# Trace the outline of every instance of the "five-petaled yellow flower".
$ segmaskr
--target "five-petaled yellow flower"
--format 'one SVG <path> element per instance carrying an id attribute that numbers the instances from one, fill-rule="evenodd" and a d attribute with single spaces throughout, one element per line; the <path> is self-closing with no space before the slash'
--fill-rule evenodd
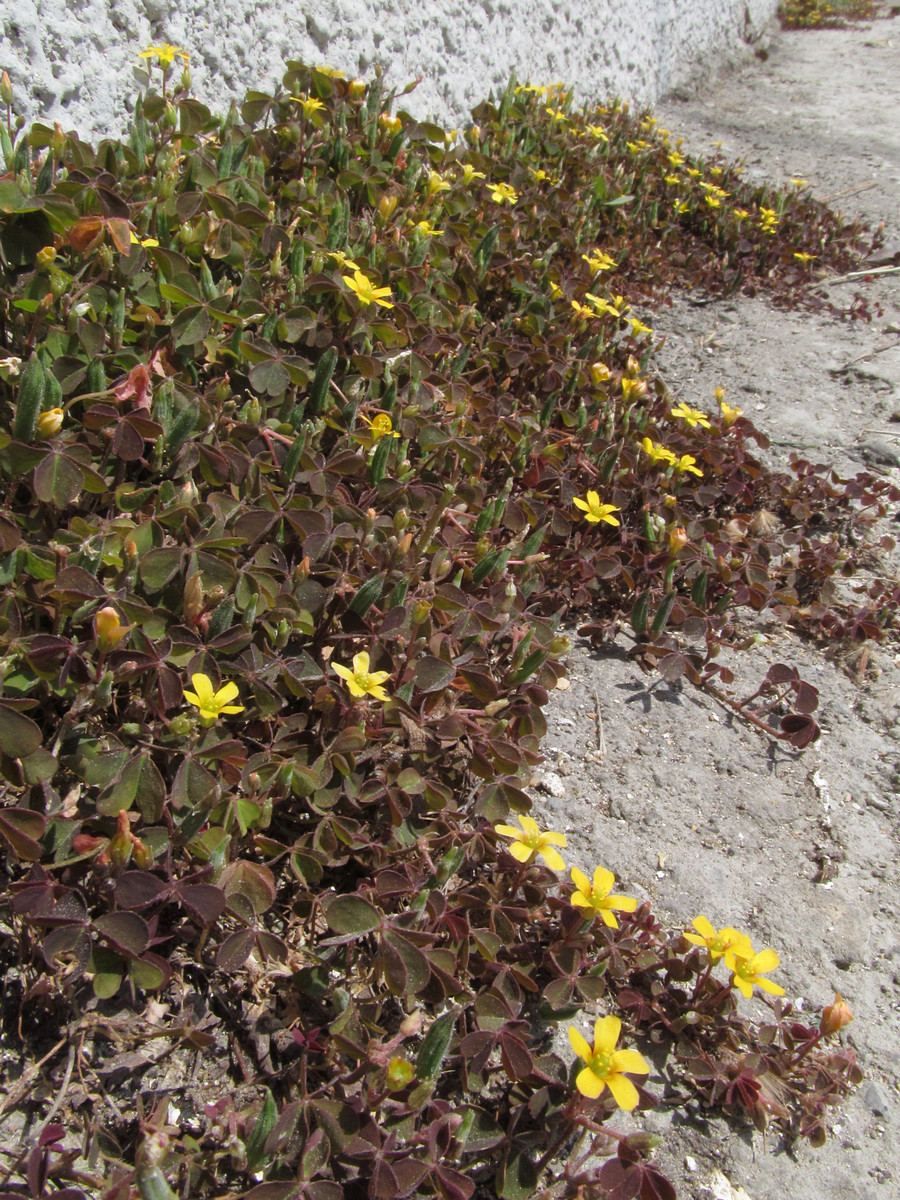
<path id="1" fill-rule="evenodd" d="M 517 192 L 507 183 L 489 184 L 491 198 L 494 202 L 499 203 L 509 202 L 511 204 L 516 204 L 518 197 Z"/>
<path id="2" fill-rule="evenodd" d="M 390 416 L 386 413 L 377 413 L 374 417 L 370 418 L 361 413 L 362 420 L 368 424 L 372 436 L 373 442 L 376 442 L 386 435 L 395 438 L 399 438 L 400 434 L 393 430 L 392 422 Z"/>
<path id="3" fill-rule="evenodd" d="M 138 56 L 144 58 L 155 58 L 158 64 L 165 70 L 171 65 L 176 55 L 180 56 L 186 64 L 189 60 L 189 54 L 181 47 L 168 44 L 160 46 L 151 46 L 147 50 L 140 52 Z"/>
<path id="4" fill-rule="evenodd" d="M 654 332 L 652 328 L 647 326 L 636 317 L 626 317 L 626 322 L 631 325 L 632 335 L 636 337 L 642 334 L 650 335 Z"/>
<path id="5" fill-rule="evenodd" d="M 451 186 L 438 172 L 432 170 L 429 173 L 427 185 L 427 189 L 429 196 L 433 196 L 449 190 Z"/>
<path id="6" fill-rule="evenodd" d="M 711 428 L 710 422 L 705 413 L 700 410 L 693 409 L 684 402 L 680 402 L 678 405 L 670 410 L 670 415 L 674 417 L 683 419 L 691 427 L 700 427 L 706 429 Z"/>
<path id="7" fill-rule="evenodd" d="M 752 956 L 752 946 L 748 936 L 732 927 L 724 927 L 720 930 L 716 930 L 705 916 L 700 915 L 691 923 L 697 933 L 684 933 L 685 939 L 696 945 L 705 947 L 712 962 L 717 961 L 729 952 L 748 958 Z"/>
<path id="8" fill-rule="evenodd" d="M 485 173 L 477 170 L 469 163 L 462 164 L 462 182 L 465 184 L 470 184 L 476 179 L 482 179 L 486 178 Z"/>
<path id="9" fill-rule="evenodd" d="M 201 720 L 204 724 L 212 724 L 222 714 L 233 714 L 244 711 L 245 706 L 232 704 L 229 702 L 238 697 L 239 689 L 232 680 L 216 691 L 211 680 L 205 673 L 193 673 L 191 679 L 194 691 L 184 691 L 185 700 L 199 709 Z"/>
<path id="10" fill-rule="evenodd" d="M 654 442 L 650 438 L 645 436 L 642 440 L 641 445 L 643 450 L 650 458 L 653 463 L 663 462 L 670 465 L 676 463 L 676 457 L 674 453 L 659 443 Z"/>
<path id="11" fill-rule="evenodd" d="M 618 922 L 613 911 L 634 912 L 637 907 L 637 899 L 623 895 L 610 893 L 615 880 L 614 874 L 600 865 L 594 871 L 593 880 L 589 880 L 578 868 L 572 868 L 570 872 L 576 888 L 569 901 L 574 906 L 592 910 L 595 918 L 598 914 L 609 928 L 618 929 Z"/>
<path id="12" fill-rule="evenodd" d="M 361 270 L 354 270 L 354 276 L 342 275 L 342 279 L 349 289 L 354 292 L 361 304 L 367 306 L 373 303 L 388 308 L 394 307 L 390 298 L 392 293 L 390 287 L 377 287 Z"/>
<path id="13" fill-rule="evenodd" d="M 743 415 L 743 410 L 739 407 L 731 407 L 724 399 L 720 399 L 719 403 L 722 419 L 726 426 L 733 424 L 739 417 Z"/>
<path id="14" fill-rule="evenodd" d="M 817 256 L 807 252 L 798 251 L 793 253 L 793 257 L 800 261 L 804 265 L 808 264 L 811 261 L 815 260 Z"/>
<path id="15" fill-rule="evenodd" d="M 703 477 L 703 472 L 696 465 L 696 461 L 695 457 L 688 454 L 684 454 L 679 458 L 672 457 L 672 465 L 677 472 L 689 472 L 699 477 Z"/>
<path id="16" fill-rule="evenodd" d="M 401 119 L 386 112 L 382 112 L 379 117 L 379 122 L 390 134 L 396 134 L 402 127 L 402 123 Z"/>
<path id="17" fill-rule="evenodd" d="M 616 269 L 616 261 L 609 255 L 602 251 L 596 250 L 589 255 L 583 254 L 582 259 L 587 262 L 592 272 L 597 273 L 604 271 Z"/>
<path id="18" fill-rule="evenodd" d="M 604 522 L 614 526 L 619 526 L 621 522 L 610 514 L 621 511 L 618 507 L 600 502 L 599 494 L 595 491 L 589 489 L 585 499 L 574 497 L 573 504 L 585 514 L 584 518 L 587 522 L 592 524 Z"/>
<path id="19" fill-rule="evenodd" d="M 156 238 L 148 237 L 143 239 L 138 236 L 133 229 L 130 232 L 130 243 L 133 245 L 139 245 L 146 248 L 159 247 L 159 242 Z"/>
<path id="20" fill-rule="evenodd" d="M 324 103 L 316 97 L 296 96 L 292 95 L 290 98 L 301 105 L 304 115 L 307 119 L 311 118 L 315 113 L 325 108 Z"/>
<path id="21" fill-rule="evenodd" d="M 414 224 L 414 228 L 424 237 L 441 236 L 445 231 L 442 229 L 437 229 L 427 220 L 422 220 Z"/>
<path id="22" fill-rule="evenodd" d="M 116 610 L 111 606 L 105 606 L 95 614 L 93 624 L 98 647 L 105 652 L 114 648 L 121 639 L 127 635 L 134 626 L 121 624 Z"/>
<path id="23" fill-rule="evenodd" d="M 523 863 L 528 863 L 538 854 L 542 857 L 547 866 L 554 870 L 564 870 L 566 865 L 554 846 L 566 847 L 567 841 L 565 835 L 549 831 L 543 833 L 534 819 L 526 815 L 519 815 L 518 819 L 521 829 L 505 824 L 498 824 L 494 827 L 496 832 L 513 840 L 508 848 L 513 857 Z"/>
<path id="24" fill-rule="evenodd" d="M 331 664 L 334 671 L 345 680 L 348 689 L 354 698 L 361 698 L 368 695 L 379 701 L 388 700 L 388 694 L 383 686 L 390 673 L 386 671 L 370 671 L 370 656 L 365 650 L 354 655 L 352 670 L 338 663 Z"/>
<path id="25" fill-rule="evenodd" d="M 598 1099 L 607 1085 L 618 1106 L 629 1112 L 638 1105 L 639 1094 L 627 1074 L 648 1075 L 650 1068 L 642 1055 L 634 1050 L 615 1050 L 621 1029 L 621 1020 L 612 1014 L 597 1020 L 594 1027 L 594 1042 L 592 1047 L 574 1026 L 569 1026 L 569 1040 L 575 1052 L 586 1064 L 576 1076 L 576 1086 L 581 1093 L 591 1099 Z"/>
<path id="26" fill-rule="evenodd" d="M 785 994 L 785 989 L 762 976 L 780 966 L 780 958 L 774 949 L 766 949 L 754 954 L 750 946 L 750 956 L 743 955 L 736 949 L 727 950 L 724 955 L 726 965 L 732 972 L 732 982 L 746 998 L 751 998 L 754 985 L 773 995 L 780 996 Z"/>

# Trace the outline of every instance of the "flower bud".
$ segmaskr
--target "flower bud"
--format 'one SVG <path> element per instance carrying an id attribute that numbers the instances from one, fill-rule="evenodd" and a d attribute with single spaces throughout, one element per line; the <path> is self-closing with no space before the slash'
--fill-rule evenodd
<path id="1" fill-rule="evenodd" d="M 181 77 L 181 88 L 186 92 L 190 91 L 192 80 L 191 71 L 186 63 L 182 70 Z"/>
<path id="2" fill-rule="evenodd" d="M 140 870 L 149 870 L 153 865 L 154 860 L 152 850 L 138 837 L 132 835 L 132 853 L 135 864 Z"/>
<path id="3" fill-rule="evenodd" d="M 365 95 L 366 91 L 366 86 L 365 81 L 359 78 L 352 79 L 348 86 L 348 91 L 351 98 L 359 99 Z"/>
<path id="4" fill-rule="evenodd" d="M 64 414 L 63 409 L 59 407 L 55 407 L 42 412 L 39 416 L 37 422 L 37 432 L 41 438 L 48 438 L 57 433 L 63 424 Z"/>
<path id="5" fill-rule="evenodd" d="M 112 650 L 122 638 L 126 636 L 134 626 L 130 625 L 124 626 L 120 623 L 118 614 L 113 606 L 106 606 L 97 612 L 93 621 L 95 638 L 100 651 L 107 652 Z"/>
<path id="6" fill-rule="evenodd" d="M 36 259 L 36 265 L 42 269 L 48 269 L 53 263 L 57 256 L 57 251 L 53 245 L 47 245 L 37 252 Z"/>
<path id="7" fill-rule="evenodd" d="M 187 713 L 174 716 L 169 723 L 169 731 L 177 736 L 183 737 L 189 735 L 193 728 L 193 721 Z"/>
<path id="8" fill-rule="evenodd" d="M 825 1035 L 835 1034 L 854 1019 L 848 1004 L 844 1001 L 841 992 L 836 992 L 833 1004 L 824 1008 L 820 1022 L 820 1032 Z"/>
<path id="9" fill-rule="evenodd" d="M 5 69 L 0 76 L 0 100 L 9 107 L 13 101 L 13 94 L 11 82 L 8 72 Z"/>
<path id="10" fill-rule="evenodd" d="M 413 604 L 411 612 L 412 621 L 414 625 L 419 625 L 425 622 L 428 618 L 432 610 L 432 604 L 425 600 L 421 599 Z"/>
<path id="11" fill-rule="evenodd" d="M 383 195 L 379 201 L 378 207 L 379 213 L 386 222 L 393 213 L 397 206 L 399 198 L 395 195 Z"/>
<path id="12" fill-rule="evenodd" d="M 65 132 L 59 122 L 54 122 L 54 130 L 50 140 L 50 147 L 53 155 L 56 160 L 60 160 L 63 156 L 66 148 L 67 140 Z"/>
<path id="13" fill-rule="evenodd" d="M 669 553 L 673 556 L 677 555 L 682 548 L 686 545 L 689 539 L 685 527 L 677 526 L 670 529 L 669 534 Z"/>
<path id="14" fill-rule="evenodd" d="M 126 810 L 119 810 L 116 833 L 110 841 L 107 852 L 114 868 L 121 871 L 126 866 L 131 857 L 133 846 L 132 836 L 130 832 L 128 814 Z"/>
<path id="15" fill-rule="evenodd" d="M 411 1063 L 404 1058 L 396 1057 L 389 1062 L 387 1069 L 387 1082 L 390 1090 L 400 1090 L 408 1085 L 415 1076 L 415 1071 Z"/>

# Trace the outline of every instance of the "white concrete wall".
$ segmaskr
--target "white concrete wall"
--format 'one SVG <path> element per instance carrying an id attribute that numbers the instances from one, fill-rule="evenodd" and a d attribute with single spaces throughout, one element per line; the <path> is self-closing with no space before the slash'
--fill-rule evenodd
<path id="1" fill-rule="evenodd" d="M 421 74 L 424 82 L 404 103 L 414 114 L 452 124 L 465 120 L 472 106 L 504 86 L 511 72 L 537 83 L 561 80 L 574 86 L 579 99 L 601 99 L 612 93 L 648 104 L 698 71 L 744 51 L 775 12 L 776 0 L 355 0 L 0 0 L 0 64 L 12 77 L 17 109 L 30 119 L 54 120 L 90 139 L 122 129 L 136 86 L 133 74 L 138 50 L 165 42 L 181 45 L 190 53 L 195 95 L 214 108 L 252 88 L 270 90 L 280 78 L 286 57 L 341 68 L 351 75 L 370 76 L 375 63 L 385 66 L 389 85 L 401 85 Z"/>

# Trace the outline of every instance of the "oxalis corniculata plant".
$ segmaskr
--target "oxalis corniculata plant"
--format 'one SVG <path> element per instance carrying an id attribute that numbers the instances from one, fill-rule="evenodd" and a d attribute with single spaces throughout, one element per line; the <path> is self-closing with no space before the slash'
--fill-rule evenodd
<path id="1" fill-rule="evenodd" d="M 0 828 L 5 845 L 3 1038 L 32 1064 L 2 1103 L 30 1112 L 32 1130 L 0 1147 L 5 1194 L 125 1197 L 250 1195 L 257 1199 L 421 1196 L 672 1197 L 646 1136 L 617 1132 L 616 1110 L 697 1103 L 820 1144 L 827 1112 L 857 1077 L 853 1054 L 834 1039 L 851 1015 L 840 999 L 809 1025 L 781 997 L 777 952 L 699 914 L 689 930 L 666 930 L 602 867 L 566 870 L 563 838 L 529 816 L 528 785 L 573 618 L 596 641 L 624 634 L 644 667 L 714 690 L 769 735 L 801 748 L 816 736 L 816 689 L 778 663 L 749 700 L 736 700 L 717 657 L 742 610 L 767 611 L 815 637 L 862 641 L 896 636 L 897 581 L 853 577 L 896 490 L 877 474 L 848 479 L 800 457 L 773 473 L 753 454 L 766 438 L 720 393 L 701 411 L 675 399 L 654 369 L 650 303 L 676 288 L 763 292 L 780 304 L 820 304 L 817 275 L 857 266 L 866 238 L 793 182 L 784 191 L 748 186 L 733 165 L 692 159 L 650 118 L 616 102 L 579 111 L 563 86 L 511 85 L 460 134 L 412 118 L 374 83 L 290 62 L 278 94 L 251 93 L 221 119 L 191 97 L 186 53 L 166 45 L 147 51 L 148 80 L 127 139 L 91 147 L 57 127 L 14 123 L 8 78 L 0 198 L 2 318 Z M 198 1082 L 174 1108 L 143 1076 L 173 1055 Z M 97 1071 L 110 1043 L 127 1057 L 130 1091 L 108 1091 Z M 739 1006 L 760 991 L 769 1002 L 761 1023 Z"/>

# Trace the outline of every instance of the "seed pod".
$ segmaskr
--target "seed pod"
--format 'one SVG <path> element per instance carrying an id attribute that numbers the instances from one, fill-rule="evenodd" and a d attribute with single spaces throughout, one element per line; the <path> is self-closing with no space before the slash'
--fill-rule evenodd
<path id="1" fill-rule="evenodd" d="M 337 361 L 337 349 L 331 345 L 323 354 L 319 361 L 309 395 L 309 406 L 312 413 L 319 414 L 324 410 L 331 380 Z"/>
<path id="2" fill-rule="evenodd" d="M 37 355 L 33 355 L 20 377 L 12 431 L 14 439 L 21 442 L 29 442 L 33 440 L 39 414 L 42 410 L 46 388 L 47 372 Z"/>
<path id="3" fill-rule="evenodd" d="M 85 380 L 86 388 L 89 393 L 98 393 L 107 390 L 107 381 L 105 369 L 102 359 L 99 357 L 93 357 L 88 365 Z"/>

